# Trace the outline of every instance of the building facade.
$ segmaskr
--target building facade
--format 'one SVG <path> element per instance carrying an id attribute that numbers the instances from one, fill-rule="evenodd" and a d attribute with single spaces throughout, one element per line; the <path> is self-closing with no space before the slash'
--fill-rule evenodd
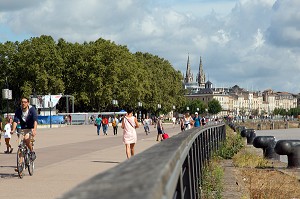
<path id="1" fill-rule="evenodd" d="M 217 99 L 222 107 L 222 112 L 217 115 L 222 116 L 228 115 L 235 116 L 250 116 L 254 115 L 265 116 L 272 116 L 275 109 L 284 109 L 288 111 L 292 108 L 296 108 L 299 103 L 299 95 L 292 94 L 287 92 L 275 92 L 271 89 L 266 90 L 262 92 L 260 91 L 251 91 L 241 88 L 237 85 L 229 88 L 215 88 L 211 82 L 206 80 L 203 68 L 201 56 L 200 59 L 199 70 L 196 78 L 197 82 L 194 82 L 192 77 L 190 61 L 188 55 L 187 68 L 186 73 L 183 84 L 185 89 L 187 90 L 186 98 L 190 100 L 200 100 L 207 104 L 207 103 L 213 99 Z"/>

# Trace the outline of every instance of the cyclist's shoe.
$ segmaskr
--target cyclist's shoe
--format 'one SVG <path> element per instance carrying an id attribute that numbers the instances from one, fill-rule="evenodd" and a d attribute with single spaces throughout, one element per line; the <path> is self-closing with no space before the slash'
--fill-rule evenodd
<path id="1" fill-rule="evenodd" d="M 33 151 L 31 152 L 30 153 L 30 158 L 33 162 L 36 158 L 36 155 L 34 151 Z"/>

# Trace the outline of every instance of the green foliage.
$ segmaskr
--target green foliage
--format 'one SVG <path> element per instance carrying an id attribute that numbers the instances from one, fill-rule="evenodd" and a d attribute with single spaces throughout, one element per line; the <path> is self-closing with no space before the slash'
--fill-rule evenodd
<path id="1" fill-rule="evenodd" d="M 222 198 L 221 195 L 223 189 L 223 185 L 222 181 L 224 174 L 223 168 L 219 165 L 218 160 L 215 158 L 213 158 L 210 162 L 204 169 L 202 181 L 203 182 L 201 188 L 201 198 L 210 199 L 218 199 Z"/>
<path id="2" fill-rule="evenodd" d="M 179 111 L 183 113 L 187 111 L 186 107 L 189 107 L 189 111 L 187 112 L 194 113 L 197 111 L 200 114 L 206 113 L 205 112 L 206 107 L 207 109 L 207 105 L 202 101 L 198 99 L 196 100 L 187 100 L 185 104 L 184 105 L 180 107 Z M 199 110 L 196 109 L 198 108 Z"/>
<path id="3" fill-rule="evenodd" d="M 238 134 L 234 133 L 230 127 L 226 125 L 226 139 L 223 144 L 221 148 L 217 151 L 217 155 L 225 159 L 230 159 L 238 152 L 243 148 L 244 144 L 242 137 Z"/>
<path id="4" fill-rule="evenodd" d="M 242 150 L 238 153 L 234 155 L 233 160 L 233 164 L 238 167 L 242 167 L 259 168 L 266 168 L 268 165 L 268 161 L 262 157 L 255 154 L 254 153 L 244 149 L 245 150 Z"/>
<path id="5" fill-rule="evenodd" d="M 130 52 L 126 46 L 117 45 L 113 42 L 101 38 L 93 42 L 84 42 L 83 44 L 66 42 L 64 39 L 59 39 L 56 43 L 51 36 L 43 36 L 31 38 L 22 42 L 12 42 L 0 43 L 0 53 L 1 77 L 8 77 L 9 88 L 13 91 L 13 97 L 16 102 L 23 95 L 29 96 L 35 91 L 38 95 L 55 94 L 62 93 L 75 96 L 75 111 L 110 111 L 115 107 L 112 107 L 112 100 L 115 99 L 119 101 L 119 108 L 125 109 L 129 107 L 137 108 L 137 102 L 143 102 L 143 111 L 152 112 L 157 112 L 157 103 L 161 104 L 161 112 L 165 113 L 171 111 L 173 106 L 180 107 L 185 103 L 184 92 L 181 81 L 182 77 L 180 72 L 175 70 L 167 60 L 151 54 L 138 52 L 134 54 Z M 5 83 L 5 78 L 0 79 L 0 86 L 4 87 Z M 59 103 L 58 108 L 63 109 L 65 101 Z"/>
<path id="6" fill-rule="evenodd" d="M 212 100 L 208 102 L 208 112 L 211 114 L 217 114 L 222 111 L 222 107 L 219 101 L 215 99 L 212 99 Z"/>

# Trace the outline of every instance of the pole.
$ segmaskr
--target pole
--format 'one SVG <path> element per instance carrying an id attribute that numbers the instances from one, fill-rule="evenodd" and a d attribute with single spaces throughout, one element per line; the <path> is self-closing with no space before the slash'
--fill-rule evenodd
<path id="1" fill-rule="evenodd" d="M 66 112 L 69 113 L 69 99 L 67 94 L 66 99 Z"/>
<path id="2" fill-rule="evenodd" d="M 9 97 L 9 89 L 7 77 L 6 76 L 6 80 L 7 94 L 7 117 L 8 119 L 8 114 L 9 110 L 8 105 L 9 105 L 8 101 Z"/>
<path id="3" fill-rule="evenodd" d="M 8 97 L 7 100 L 7 119 L 8 117 L 8 111 L 9 113 L 8 107 L 9 103 L 8 102 Z"/>
<path id="4" fill-rule="evenodd" d="M 50 128 L 52 128 L 52 110 L 51 107 L 52 109 L 51 104 L 52 106 L 51 98 L 51 94 L 49 94 L 50 96 L 50 101 L 49 105 L 50 109 Z"/>
<path id="5" fill-rule="evenodd" d="M 72 113 L 74 113 L 74 96 L 72 96 Z"/>

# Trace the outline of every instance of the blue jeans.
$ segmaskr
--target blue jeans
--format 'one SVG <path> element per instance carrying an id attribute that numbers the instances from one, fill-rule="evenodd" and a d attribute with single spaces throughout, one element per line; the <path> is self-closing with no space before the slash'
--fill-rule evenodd
<path id="1" fill-rule="evenodd" d="M 99 136 L 100 132 L 101 125 L 97 125 L 97 133 Z"/>
<path id="2" fill-rule="evenodd" d="M 108 125 L 103 125 L 103 132 L 106 136 L 107 135 Z"/>

